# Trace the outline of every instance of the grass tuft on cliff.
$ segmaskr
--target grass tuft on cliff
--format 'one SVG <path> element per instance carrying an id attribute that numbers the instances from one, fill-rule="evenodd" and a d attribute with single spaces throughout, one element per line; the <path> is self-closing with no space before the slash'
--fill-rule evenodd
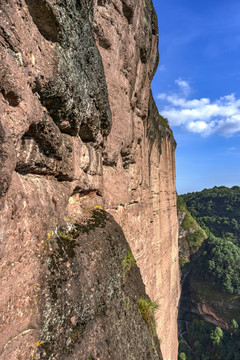
<path id="1" fill-rule="evenodd" d="M 133 255 L 129 250 L 126 255 L 123 257 L 122 261 L 122 265 L 125 272 L 127 272 L 131 270 L 131 269 L 136 263 L 135 259 Z"/>
<path id="2" fill-rule="evenodd" d="M 154 315 L 155 312 L 158 308 L 159 307 L 157 303 L 156 302 L 152 302 L 150 299 L 146 299 L 140 298 L 138 301 L 138 308 L 140 313 L 142 317 L 146 323 L 151 334 L 154 335 L 156 331 L 156 325 Z"/>

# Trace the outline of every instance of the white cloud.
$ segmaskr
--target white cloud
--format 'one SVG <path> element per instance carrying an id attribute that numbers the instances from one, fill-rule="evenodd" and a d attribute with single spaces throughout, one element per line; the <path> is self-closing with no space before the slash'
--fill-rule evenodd
<path id="1" fill-rule="evenodd" d="M 189 95 L 191 92 L 191 87 L 187 81 L 183 80 L 180 78 L 176 80 L 175 79 L 175 83 L 179 86 L 180 90 L 183 94 L 185 97 L 189 96 Z"/>
<path id="2" fill-rule="evenodd" d="M 237 99 L 234 94 L 227 95 L 213 101 L 208 98 L 193 99 L 189 100 L 188 97 L 192 90 L 189 83 L 179 78 L 175 82 L 179 88 L 178 92 L 172 93 L 161 93 L 157 95 L 157 99 L 162 101 L 165 105 L 160 111 L 161 115 L 168 118 L 171 126 L 184 126 L 188 131 L 201 134 L 207 136 L 216 133 L 226 136 L 230 136 L 240 131 L 240 99 Z"/>
<path id="3" fill-rule="evenodd" d="M 189 123 L 188 122 L 187 126 L 190 131 L 198 133 L 202 133 L 204 131 L 208 128 L 208 124 L 206 122 L 202 121 L 193 121 Z"/>

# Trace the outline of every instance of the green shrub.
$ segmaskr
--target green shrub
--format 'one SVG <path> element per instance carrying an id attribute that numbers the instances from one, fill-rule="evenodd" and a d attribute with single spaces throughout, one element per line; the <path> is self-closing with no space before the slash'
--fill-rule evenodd
<path id="1" fill-rule="evenodd" d="M 187 210 L 186 205 L 182 197 L 181 196 L 177 196 L 177 207 L 178 211 L 185 211 Z"/>
<path id="2" fill-rule="evenodd" d="M 181 269 L 182 276 L 188 271 L 191 265 L 190 261 L 188 261 L 182 258 L 179 258 L 180 266 L 180 271 Z"/>
<path id="3" fill-rule="evenodd" d="M 179 258 L 179 260 L 181 271 L 183 269 L 187 261 L 183 258 Z"/>
<path id="4" fill-rule="evenodd" d="M 126 255 L 122 258 L 122 265 L 125 273 L 126 273 L 131 270 L 131 269 L 136 263 L 136 262 L 133 255 L 129 250 Z"/>
<path id="5" fill-rule="evenodd" d="M 179 360 L 186 360 L 187 359 L 185 353 L 181 352 L 179 355 Z"/>
<path id="6" fill-rule="evenodd" d="M 236 320 L 234 319 L 233 318 L 231 322 L 232 328 L 234 333 L 237 333 L 239 328 L 239 326 Z"/>
<path id="7" fill-rule="evenodd" d="M 182 227 L 186 230 L 189 230 L 190 228 L 197 229 L 197 224 L 195 220 L 193 218 L 187 210 L 186 213 L 186 214 L 184 219 L 182 223 Z"/>
<path id="8" fill-rule="evenodd" d="M 223 337 L 223 332 L 221 328 L 220 327 L 216 327 L 214 331 L 213 329 L 210 334 L 210 338 L 214 346 L 215 345 L 219 345 Z"/>
<path id="9" fill-rule="evenodd" d="M 140 298 L 138 301 L 138 308 L 140 313 L 142 317 L 146 323 L 148 327 L 150 332 L 152 335 L 155 334 L 156 330 L 156 326 L 154 316 L 154 312 L 158 309 L 158 305 L 156 302 L 152 302 L 150 299 L 146 299 Z"/>
<path id="10" fill-rule="evenodd" d="M 201 246 L 203 242 L 206 238 L 207 237 L 204 231 L 200 226 L 198 229 L 198 230 L 192 233 L 188 234 L 186 238 L 188 242 L 190 249 L 193 247 L 199 247 Z"/>
<path id="11" fill-rule="evenodd" d="M 171 130 L 169 124 L 168 119 L 159 114 L 159 119 L 162 125 L 170 130 Z"/>

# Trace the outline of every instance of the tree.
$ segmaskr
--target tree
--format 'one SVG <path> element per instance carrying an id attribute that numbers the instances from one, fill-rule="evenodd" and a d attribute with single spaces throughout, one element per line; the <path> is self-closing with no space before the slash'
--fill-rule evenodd
<path id="1" fill-rule="evenodd" d="M 236 320 L 234 319 L 233 318 L 231 323 L 232 323 L 233 332 L 235 333 L 239 332 L 238 331 L 239 326 Z"/>
<path id="2" fill-rule="evenodd" d="M 184 352 L 181 352 L 179 355 L 179 360 L 186 360 L 186 356 Z"/>
<path id="3" fill-rule="evenodd" d="M 216 327 L 214 331 L 213 329 L 210 334 L 210 338 L 214 346 L 215 345 L 219 345 L 223 337 L 223 332 L 221 328 L 220 327 Z"/>

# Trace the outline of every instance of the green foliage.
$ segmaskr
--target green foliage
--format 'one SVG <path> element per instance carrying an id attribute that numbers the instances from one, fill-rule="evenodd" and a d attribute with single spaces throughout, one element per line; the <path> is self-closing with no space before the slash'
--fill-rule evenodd
<path id="1" fill-rule="evenodd" d="M 186 206 L 183 200 L 179 195 L 178 198 L 178 211 L 184 211 L 186 214 L 181 225 L 184 230 L 190 230 L 189 234 L 185 237 L 189 245 L 190 250 L 192 253 L 191 249 L 193 248 L 197 248 L 201 246 L 203 242 L 206 238 L 207 237 L 203 229 L 199 226 L 198 225 L 196 221 L 191 215 Z M 180 253 L 180 259 L 181 257 L 181 251 Z"/>
<path id="2" fill-rule="evenodd" d="M 184 219 L 182 223 L 182 227 L 186 230 L 188 230 L 192 228 L 193 229 L 197 229 L 197 224 L 196 222 L 188 211 L 186 209 L 186 214 Z"/>
<path id="3" fill-rule="evenodd" d="M 178 196 L 177 201 L 178 212 L 183 212 L 180 214 L 181 218 L 184 216 L 181 226 L 186 232 L 182 233 L 185 235 L 180 239 L 179 246 L 179 254 L 180 266 L 182 275 L 188 270 L 191 265 L 189 257 L 189 251 L 190 249 L 190 254 L 194 254 L 202 244 L 204 240 L 205 240 L 207 236 L 203 229 L 198 225 L 196 221 L 191 215 L 187 208 L 185 203 L 181 196 Z M 189 246 L 185 245 L 187 240 L 188 245 Z M 182 229 L 180 232 L 181 233 Z"/>
<path id="4" fill-rule="evenodd" d="M 232 319 L 232 322 L 231 322 L 234 333 L 237 333 L 239 328 L 239 326 L 236 320 L 234 319 Z"/>
<path id="5" fill-rule="evenodd" d="M 222 329 L 193 316 L 188 321 L 188 325 L 179 342 L 179 354 L 184 353 L 187 360 L 240 360 L 239 324 L 233 317 L 237 316 L 235 309 L 239 301 L 240 287 L 240 187 L 236 186 L 231 188 L 221 186 L 199 192 L 181 195 L 183 202 L 178 201 L 183 212 L 187 209 L 207 235 L 208 237 L 203 243 L 191 266 L 192 270 L 191 274 L 190 289 L 203 300 L 211 304 L 211 301 L 223 302 L 218 315 L 230 324 L 231 321 L 231 329 L 227 332 Z M 197 243 L 196 238 L 190 235 L 187 240 L 191 244 Z M 231 303 L 234 309 L 230 308 Z M 185 209 L 184 202 L 186 203 Z"/>
<path id="6" fill-rule="evenodd" d="M 240 238 L 239 234 L 240 228 L 240 187 L 236 186 L 229 188 L 223 186 L 219 187 L 215 187 L 211 189 L 205 189 L 200 192 L 189 193 L 181 196 L 191 213 L 196 219 L 200 226 L 204 227 L 205 226 L 216 236 L 235 242 L 236 244 L 240 244 Z"/>
<path id="7" fill-rule="evenodd" d="M 66 240 L 71 240 L 76 238 L 79 234 L 79 232 L 77 232 L 77 231 L 73 233 L 74 232 L 70 232 L 68 233 L 63 231 L 59 229 L 58 229 L 57 233 L 58 237 Z"/>
<path id="8" fill-rule="evenodd" d="M 187 262 L 184 258 L 180 258 L 179 260 L 181 271 L 183 269 Z"/>
<path id="9" fill-rule="evenodd" d="M 190 249 L 193 247 L 200 247 L 205 239 L 206 239 L 206 235 L 204 231 L 200 226 L 198 229 L 198 230 L 192 233 L 188 234 L 186 238 L 188 242 Z"/>
<path id="10" fill-rule="evenodd" d="M 183 199 L 183 197 L 178 195 L 177 198 L 177 207 L 178 211 L 186 211 L 187 209 L 186 205 Z"/>
<path id="11" fill-rule="evenodd" d="M 223 336 L 223 332 L 221 328 L 220 327 L 216 327 L 215 329 L 211 331 L 210 336 L 211 342 L 212 340 L 213 345 L 217 345 L 219 346 L 221 341 L 222 341 Z"/>
<path id="12" fill-rule="evenodd" d="M 215 285 L 221 290 L 222 289 L 231 294 L 235 293 L 240 295 L 240 266 L 239 268 L 240 260 L 240 248 L 235 245 L 230 241 L 227 241 L 210 235 L 208 240 L 205 246 L 205 250 L 201 257 L 202 264 L 205 264 L 208 273 L 213 280 Z"/>
<path id="13" fill-rule="evenodd" d="M 181 196 L 186 203 L 188 208 L 195 217 L 200 225 L 208 235 L 208 239 L 205 243 L 201 258 L 198 264 L 200 274 L 204 277 L 208 274 L 212 279 L 214 284 L 221 290 L 221 289 L 228 293 L 240 295 L 240 249 L 238 245 L 240 244 L 240 237 L 239 233 L 240 225 L 240 187 L 236 186 L 230 189 L 226 187 L 215 187 L 211 189 L 206 189 L 201 192 L 191 193 Z M 201 242 L 201 236 L 203 239 L 203 232 L 200 230 L 196 233 L 188 235 L 188 239 L 189 245 L 196 246 Z"/>
<path id="14" fill-rule="evenodd" d="M 187 359 L 185 353 L 183 352 L 182 351 L 179 355 L 179 360 L 186 360 Z"/>
<path id="15" fill-rule="evenodd" d="M 238 340 L 238 334 L 231 334 L 228 332 L 205 321 L 194 315 L 190 315 L 187 320 L 188 324 L 187 329 L 184 333 L 179 339 L 179 354 L 178 359 L 181 360 L 180 356 L 181 352 L 185 354 L 187 360 L 240 360 L 240 343 Z"/>
<path id="16" fill-rule="evenodd" d="M 184 352 L 186 356 L 186 360 L 202 360 L 204 359 L 203 355 L 207 353 L 205 348 L 209 345 L 212 346 L 210 339 L 210 333 L 214 328 L 214 326 L 205 322 L 194 316 L 191 316 L 188 320 L 188 325 L 187 329 L 179 342 L 179 353 Z"/>
<path id="17" fill-rule="evenodd" d="M 154 335 L 156 330 L 155 328 L 156 326 L 154 316 L 154 312 L 158 309 L 158 305 L 156 302 L 152 302 L 150 299 L 146 299 L 140 298 L 138 301 L 138 308 L 141 315 L 144 320 L 147 324 L 150 332 L 153 336 Z"/>
<path id="18" fill-rule="evenodd" d="M 125 273 L 127 273 L 136 263 L 136 262 L 133 255 L 129 250 L 126 255 L 122 258 L 122 265 Z"/>
<path id="19" fill-rule="evenodd" d="M 191 266 L 191 262 L 189 261 L 187 261 L 180 257 L 180 267 L 182 275 L 183 276 L 188 270 L 189 272 L 189 270 Z"/>
<path id="20" fill-rule="evenodd" d="M 170 130 L 171 130 L 169 124 L 168 119 L 159 114 L 159 119 L 162 125 Z"/>

